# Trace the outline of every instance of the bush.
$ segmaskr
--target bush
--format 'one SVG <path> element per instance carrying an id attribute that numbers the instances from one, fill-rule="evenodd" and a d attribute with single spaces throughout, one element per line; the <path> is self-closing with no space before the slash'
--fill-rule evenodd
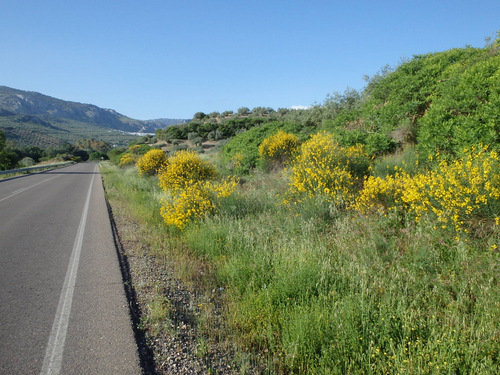
<path id="1" fill-rule="evenodd" d="M 261 159 L 265 164 L 266 167 L 274 166 L 281 167 L 288 163 L 297 151 L 299 144 L 299 138 L 292 134 L 286 133 L 280 130 L 275 134 L 265 139 L 259 146 L 259 154 Z"/>
<path id="2" fill-rule="evenodd" d="M 141 157 L 139 159 L 136 164 L 137 167 L 140 174 L 149 176 L 156 175 L 161 167 L 166 163 L 167 159 L 165 154 L 162 150 L 154 149 L 149 151 Z"/>
<path id="3" fill-rule="evenodd" d="M 192 184 L 186 184 L 182 189 L 178 189 L 171 193 L 170 198 L 163 198 L 162 203 L 161 214 L 166 224 L 175 226 L 182 231 L 189 223 L 203 218 L 207 215 L 217 211 L 222 200 L 233 194 L 238 182 L 230 178 L 222 182 L 216 182 L 207 180 L 203 181 L 198 181 Z"/>
<path id="4" fill-rule="evenodd" d="M 34 165 L 35 163 L 34 159 L 30 157 L 25 157 L 19 161 L 19 166 L 22 167 L 30 167 Z"/>
<path id="5" fill-rule="evenodd" d="M 298 198 L 302 195 L 313 197 L 324 195 L 334 204 L 345 204 L 353 200 L 355 192 L 364 176 L 368 174 L 370 166 L 370 159 L 364 150 L 363 146 L 355 146 L 347 148 L 340 147 L 334 140 L 333 135 L 321 131 L 302 145 L 300 149 L 300 153 L 291 169 L 291 179 L 289 193 L 293 198 Z"/>
<path id="6" fill-rule="evenodd" d="M 115 148 L 111 150 L 108 152 L 108 156 L 110 160 L 113 164 L 118 165 L 120 162 L 121 157 L 126 153 L 126 149 L 123 147 L 118 147 L 120 148 Z"/>
<path id="7" fill-rule="evenodd" d="M 182 150 L 169 157 L 166 164 L 159 172 L 159 186 L 165 191 L 170 191 L 174 193 L 196 183 L 208 180 L 213 180 L 217 175 L 217 170 L 213 164 L 202 160 L 198 154 L 192 151 L 186 150 Z"/>
<path id="8" fill-rule="evenodd" d="M 162 200 L 161 214 L 166 224 L 174 226 L 181 230 L 185 228 L 189 223 L 200 219 L 217 210 L 222 199 L 229 197 L 235 191 L 237 184 L 236 180 L 229 178 L 221 182 L 214 181 L 218 174 L 214 164 L 202 160 L 198 154 L 192 151 L 179 151 L 168 158 L 159 172 L 159 185 L 169 195 Z"/>
<path id="9" fill-rule="evenodd" d="M 126 153 L 120 157 L 119 167 L 125 167 L 129 166 L 134 165 L 136 160 L 134 156 L 133 155 L 129 153 Z"/>
<path id="10" fill-rule="evenodd" d="M 135 155 L 143 155 L 145 154 L 152 149 L 149 145 L 145 144 L 138 144 L 134 145 L 131 145 L 129 148 L 129 152 Z"/>
<path id="11" fill-rule="evenodd" d="M 231 139 L 223 148 L 223 154 L 227 161 L 230 161 L 236 154 L 240 154 L 244 157 L 241 158 L 240 169 L 241 172 L 247 172 L 251 169 L 256 167 L 259 159 L 259 145 L 266 139 L 280 130 L 297 135 L 301 141 L 308 137 L 307 129 L 302 125 L 298 123 L 288 122 L 270 122 L 261 126 L 255 127 L 240 134 Z"/>
<path id="12" fill-rule="evenodd" d="M 366 150 L 369 154 L 374 156 L 386 154 L 394 151 L 396 147 L 396 143 L 393 139 L 386 135 L 378 133 L 370 133 L 366 138 Z"/>
<path id="13" fill-rule="evenodd" d="M 498 153 L 494 151 L 488 152 L 486 148 L 477 150 L 473 148 L 465 153 L 463 157 L 457 160 L 450 162 L 444 158 L 438 157 L 439 164 L 436 169 L 411 176 L 406 172 L 398 169 L 394 175 L 389 175 L 384 178 L 376 177 L 368 178 L 361 193 L 357 199 L 354 208 L 362 212 L 366 212 L 373 209 L 396 210 L 414 215 L 416 221 L 427 215 L 435 217 L 441 224 L 443 228 L 451 226 L 458 232 L 464 231 L 464 224 L 471 222 L 474 218 L 496 220 L 500 217 L 500 161 Z"/>
<path id="14" fill-rule="evenodd" d="M 95 151 L 96 152 L 92 152 L 89 156 L 89 159 L 92 160 L 108 160 L 109 158 L 107 154 L 103 152 Z"/>

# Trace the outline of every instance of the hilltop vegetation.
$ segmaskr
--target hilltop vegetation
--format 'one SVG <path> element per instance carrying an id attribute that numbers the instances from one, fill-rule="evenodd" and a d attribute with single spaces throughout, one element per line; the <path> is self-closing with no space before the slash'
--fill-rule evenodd
<path id="1" fill-rule="evenodd" d="M 283 127 L 298 135 L 306 136 L 323 129 L 333 133 L 340 144 L 346 146 L 364 143 L 371 155 L 381 155 L 404 149 L 407 145 L 415 145 L 418 151 L 426 155 L 437 150 L 456 155 L 465 147 L 477 144 L 488 144 L 496 147 L 500 142 L 500 84 L 500 67 L 499 39 L 484 48 L 457 48 L 447 51 L 415 56 L 396 68 L 385 67 L 373 77 L 366 77 L 367 86 L 360 92 L 350 89 L 327 97 L 322 104 L 315 105 L 309 109 L 298 110 L 262 108 L 240 108 L 237 112 L 227 111 L 221 114 L 216 112 L 207 115 L 199 111 L 188 124 L 173 126 L 157 131 L 157 138 L 165 140 L 190 139 L 199 141 L 232 139 L 224 148 L 228 157 L 241 152 L 250 160 L 249 167 L 255 167 L 255 154 L 249 157 L 244 149 L 249 140 L 258 143 L 262 141 L 260 134 L 268 134 L 278 128 Z M 262 128 L 251 135 L 244 132 L 254 128 Z"/>
<path id="2" fill-rule="evenodd" d="M 220 145 L 206 155 L 184 150 L 172 152 L 164 158 L 156 151 L 139 155 L 137 144 L 121 157 L 120 167 L 105 165 L 103 174 L 110 202 L 135 220 L 132 231 L 143 233 L 139 253 L 165 268 L 173 266 L 178 277 L 195 290 L 200 299 L 190 305 L 198 335 L 199 355 L 216 369 L 216 353 L 222 341 L 235 353 L 233 367 L 241 373 L 320 374 L 496 374 L 500 372 L 500 297 L 498 268 L 500 260 L 500 38 L 484 48 L 463 48 L 417 56 L 394 69 L 386 67 L 368 80 L 363 91 L 348 90 L 306 110 L 239 109 L 237 113 L 196 114 L 192 122 L 158 131 L 157 136 L 171 143 L 183 140 L 195 150 L 207 139 Z M 157 281 L 141 280 L 136 288 L 155 291 L 145 303 L 142 327 L 153 349 L 161 338 L 183 334 L 169 328 L 186 323 L 174 320 L 187 308 L 167 299 L 166 286 Z"/>

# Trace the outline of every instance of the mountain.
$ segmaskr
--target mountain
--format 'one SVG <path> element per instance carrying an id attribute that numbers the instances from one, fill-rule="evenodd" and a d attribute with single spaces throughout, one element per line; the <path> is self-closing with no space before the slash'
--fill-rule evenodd
<path id="1" fill-rule="evenodd" d="M 182 124 L 191 121 L 187 119 L 175 119 L 161 118 L 159 119 L 148 120 L 144 121 L 144 122 L 154 127 L 156 127 L 156 129 L 162 129 L 172 125 Z"/>
<path id="2" fill-rule="evenodd" d="M 117 144 L 123 144 L 130 142 L 131 136 L 122 133 L 153 133 L 157 130 L 173 124 L 185 122 L 190 120 L 162 119 L 143 121 L 130 118 L 111 109 L 104 109 L 94 105 L 68 101 L 55 98 L 36 92 L 20 90 L 0 85 L 0 128 L 5 134 L 9 140 L 13 140 L 19 146 L 35 145 L 41 147 L 51 146 L 84 138 L 96 138 Z"/>

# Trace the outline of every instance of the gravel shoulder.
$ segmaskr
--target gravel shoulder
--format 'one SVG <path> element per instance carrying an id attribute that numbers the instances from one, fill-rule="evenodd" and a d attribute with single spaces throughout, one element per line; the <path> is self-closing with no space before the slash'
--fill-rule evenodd
<path id="1" fill-rule="evenodd" d="M 248 356 L 232 349 L 232 345 L 224 336 L 224 324 L 218 289 L 211 291 L 210 295 L 197 291 L 195 287 L 189 287 L 176 277 L 172 263 L 164 252 L 155 255 L 143 238 L 144 229 L 131 216 L 127 211 L 126 203 L 117 201 L 107 203 L 113 228 L 115 243 L 120 260 L 125 287 L 128 299 L 143 370 L 145 374 L 256 374 L 263 373 L 263 369 Z"/>

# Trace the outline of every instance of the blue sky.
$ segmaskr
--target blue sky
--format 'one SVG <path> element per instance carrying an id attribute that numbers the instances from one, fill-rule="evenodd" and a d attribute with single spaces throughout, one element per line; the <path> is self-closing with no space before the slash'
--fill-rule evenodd
<path id="1" fill-rule="evenodd" d="M 0 85 L 38 92 L 66 100 L 95 104 L 141 120 L 160 118 L 192 118 L 197 111 L 209 112 L 261 106 L 277 109 L 323 102 L 327 95 L 347 88 L 362 89 L 365 85 L 363 75 L 374 75 L 386 64 L 393 66 L 414 55 L 466 46 L 483 47 L 487 36 L 494 37 L 500 28 L 500 0 L 389 1 L 257 0 L 252 1 L 234 0 L 0 0 Z"/>

